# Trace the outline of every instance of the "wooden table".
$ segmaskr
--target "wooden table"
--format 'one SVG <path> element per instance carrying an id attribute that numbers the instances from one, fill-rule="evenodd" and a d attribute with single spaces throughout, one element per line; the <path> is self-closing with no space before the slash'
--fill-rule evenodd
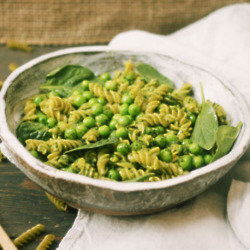
<path id="1" fill-rule="evenodd" d="M 27 229 L 39 223 L 45 224 L 46 229 L 46 233 L 53 233 L 56 237 L 56 241 L 51 249 L 55 249 L 64 235 L 71 226 L 76 216 L 76 209 L 69 212 L 61 212 L 49 201 L 42 190 L 25 176 L 21 171 L 6 160 L 0 163 L 0 223 L 11 238 L 14 238 Z M 3 46 L 0 46 L 0 80 L 4 80 L 9 74 L 8 67 L 9 63 L 12 62 L 20 66 L 31 59 L 45 53 L 62 48 L 63 47 L 36 47 L 32 53 L 28 53 L 17 51 L 13 51 L 8 49 Z M 39 243 L 42 237 L 22 248 L 23 249 L 34 249 Z"/>

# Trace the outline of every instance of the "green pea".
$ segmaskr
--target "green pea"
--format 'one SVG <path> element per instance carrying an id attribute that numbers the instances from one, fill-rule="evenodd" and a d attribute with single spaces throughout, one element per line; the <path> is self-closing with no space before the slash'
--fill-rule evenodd
<path id="1" fill-rule="evenodd" d="M 117 120 L 114 120 L 114 119 L 110 121 L 109 126 L 111 130 L 115 130 L 118 124 Z"/>
<path id="2" fill-rule="evenodd" d="M 106 109 L 103 110 L 103 114 L 105 114 L 110 120 L 112 118 L 113 114 L 110 110 Z"/>
<path id="3" fill-rule="evenodd" d="M 64 133 L 65 134 L 65 138 L 68 139 L 76 139 L 77 138 L 77 134 L 75 128 L 71 127 L 69 128 L 67 128 Z"/>
<path id="4" fill-rule="evenodd" d="M 159 135 L 155 138 L 154 138 L 153 142 L 155 143 L 153 144 L 161 148 L 164 148 L 166 144 L 166 140 L 164 136 L 162 135 Z"/>
<path id="5" fill-rule="evenodd" d="M 185 139 L 182 141 L 182 145 L 184 148 L 188 148 L 188 145 L 191 144 L 191 140 L 189 139 Z"/>
<path id="6" fill-rule="evenodd" d="M 119 106 L 119 113 L 122 115 L 128 115 L 129 113 L 129 105 L 126 103 L 125 103 Z"/>
<path id="7" fill-rule="evenodd" d="M 114 169 L 110 169 L 107 174 L 107 177 L 112 180 L 118 181 L 122 178 L 121 177 L 118 170 Z"/>
<path id="8" fill-rule="evenodd" d="M 38 112 L 37 115 L 37 120 L 38 122 L 43 124 L 47 124 L 47 117 L 44 113 L 40 112 Z"/>
<path id="9" fill-rule="evenodd" d="M 188 149 L 189 144 L 191 144 L 191 140 L 189 139 L 184 139 L 181 144 L 183 148 L 184 153 L 187 154 L 189 152 Z"/>
<path id="10" fill-rule="evenodd" d="M 127 80 L 132 81 L 136 78 L 135 77 L 134 73 L 130 72 L 131 73 L 127 73 L 125 77 L 126 77 Z"/>
<path id="11" fill-rule="evenodd" d="M 87 131 L 88 130 L 86 126 L 82 123 L 81 123 L 77 125 L 75 129 L 76 129 L 76 131 L 78 139 L 81 139 L 83 136 Z"/>
<path id="12" fill-rule="evenodd" d="M 86 98 L 82 95 L 75 95 L 73 98 L 73 104 L 77 107 L 79 107 L 86 102 Z"/>
<path id="13" fill-rule="evenodd" d="M 154 132 L 152 127 L 146 127 L 145 130 L 145 134 L 152 135 L 153 133 Z"/>
<path id="14" fill-rule="evenodd" d="M 88 102 L 91 107 L 95 104 L 98 103 L 97 99 L 95 98 L 91 98 Z"/>
<path id="15" fill-rule="evenodd" d="M 59 93 L 57 93 L 57 92 L 53 90 L 54 91 L 49 92 L 48 96 L 49 98 L 52 97 L 59 97 Z"/>
<path id="16" fill-rule="evenodd" d="M 154 131 L 157 135 L 162 134 L 166 131 L 165 130 L 164 127 L 160 126 L 158 126 L 154 128 Z"/>
<path id="17" fill-rule="evenodd" d="M 103 137 L 108 137 L 110 134 L 110 128 L 106 125 L 99 127 L 98 130 L 98 134 Z"/>
<path id="18" fill-rule="evenodd" d="M 159 159 L 165 162 L 169 162 L 168 163 L 172 161 L 172 155 L 171 151 L 167 149 L 162 149 L 164 150 L 161 150 L 159 155 Z"/>
<path id="19" fill-rule="evenodd" d="M 32 150 L 30 151 L 29 151 L 31 155 L 35 157 L 35 158 L 39 158 L 39 155 L 37 151 L 33 150 Z"/>
<path id="20" fill-rule="evenodd" d="M 118 119 L 118 123 L 123 126 L 128 126 L 132 121 L 131 122 L 131 117 L 127 115 L 128 116 L 122 116 Z"/>
<path id="21" fill-rule="evenodd" d="M 122 101 L 121 99 L 122 103 L 131 104 L 132 104 L 134 100 L 133 99 L 131 96 L 132 95 L 130 95 L 126 93 L 126 95 L 125 93 L 122 97 Z"/>
<path id="22" fill-rule="evenodd" d="M 143 144 L 139 141 L 136 141 L 131 144 L 131 148 L 133 151 L 137 151 L 141 149 L 142 149 Z"/>
<path id="23" fill-rule="evenodd" d="M 119 114 L 115 114 L 113 117 L 113 119 L 118 121 L 120 119 L 121 115 Z"/>
<path id="24" fill-rule="evenodd" d="M 126 139 L 128 135 L 128 131 L 125 127 L 121 127 L 117 129 L 116 132 L 116 137 L 125 139 L 125 137 Z"/>
<path id="25" fill-rule="evenodd" d="M 110 80 L 105 82 L 105 86 L 107 90 L 117 91 L 118 87 L 118 86 L 117 82 L 113 80 Z"/>
<path id="26" fill-rule="evenodd" d="M 87 128 L 91 128 L 95 126 L 95 121 L 93 117 L 86 117 L 85 119 L 84 117 L 83 123 Z"/>
<path id="27" fill-rule="evenodd" d="M 181 156 L 178 160 L 179 164 L 185 172 L 186 171 L 190 171 L 192 167 L 192 157 L 189 155 L 185 155 Z"/>
<path id="28" fill-rule="evenodd" d="M 107 80 L 111 80 L 111 75 L 108 73 L 104 73 L 100 75 L 99 79 L 104 82 L 109 81 Z"/>
<path id="29" fill-rule="evenodd" d="M 33 102 L 37 105 L 35 106 L 39 107 L 39 105 L 43 100 L 44 98 L 41 96 L 38 96 L 34 97 Z"/>
<path id="30" fill-rule="evenodd" d="M 82 95 L 83 95 L 83 98 L 84 96 L 87 100 L 91 100 L 89 99 L 93 98 L 93 94 L 89 91 L 84 91 Z"/>
<path id="31" fill-rule="evenodd" d="M 72 96 L 82 95 L 83 92 L 79 90 L 74 90 L 72 94 Z"/>
<path id="32" fill-rule="evenodd" d="M 212 155 L 208 154 L 207 153 L 204 157 L 204 161 L 207 166 L 209 163 L 211 163 L 212 159 Z"/>
<path id="33" fill-rule="evenodd" d="M 106 99 L 102 97 L 98 97 L 100 98 L 97 98 L 97 102 L 101 104 L 101 105 L 105 105 L 106 103 Z"/>
<path id="34" fill-rule="evenodd" d="M 109 119 L 105 114 L 101 114 L 95 117 L 95 118 L 97 125 L 100 125 L 98 126 L 103 125 L 104 125 L 108 123 Z"/>
<path id="35" fill-rule="evenodd" d="M 82 85 L 83 90 L 89 90 L 89 81 L 87 80 L 85 80 L 81 82 L 81 87 Z"/>
<path id="36" fill-rule="evenodd" d="M 174 133 L 168 132 L 165 136 L 165 140 L 166 138 L 167 145 L 172 145 L 170 144 L 177 143 L 178 142 L 178 138 Z"/>
<path id="37" fill-rule="evenodd" d="M 190 114 L 188 117 L 188 118 L 191 122 L 193 126 L 194 125 L 196 121 L 196 115 L 194 114 Z"/>
<path id="38" fill-rule="evenodd" d="M 93 104 L 91 108 L 92 114 L 96 116 L 97 115 L 101 114 L 103 111 L 103 107 L 100 103 L 97 103 Z"/>
<path id="39" fill-rule="evenodd" d="M 56 126 L 57 124 L 57 120 L 55 118 L 51 117 L 47 119 L 47 123 L 49 128 L 52 128 Z"/>
<path id="40" fill-rule="evenodd" d="M 198 156 L 193 156 L 192 159 L 192 163 L 195 168 L 199 168 L 203 166 L 204 165 L 204 161 L 202 156 L 200 155 L 196 155 Z"/>
<path id="41" fill-rule="evenodd" d="M 199 154 L 201 150 L 200 146 L 196 143 L 192 143 L 188 145 L 188 149 L 190 153 L 195 154 Z"/>
<path id="42" fill-rule="evenodd" d="M 140 114 L 141 110 L 140 106 L 139 106 L 135 104 L 131 104 L 129 107 L 129 114 L 134 117 L 135 117 Z"/>
<path id="43" fill-rule="evenodd" d="M 117 152 L 123 155 L 127 155 L 130 151 L 130 146 L 128 144 L 124 143 L 119 143 L 117 146 Z"/>

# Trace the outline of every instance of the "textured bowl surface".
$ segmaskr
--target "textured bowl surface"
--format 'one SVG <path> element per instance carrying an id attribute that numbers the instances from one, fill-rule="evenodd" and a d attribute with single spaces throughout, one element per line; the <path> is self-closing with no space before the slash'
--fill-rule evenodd
<path id="1" fill-rule="evenodd" d="M 126 215 L 152 213 L 183 202 L 197 195 L 213 184 L 229 171 L 246 150 L 249 143 L 249 115 L 247 106 L 239 94 L 230 84 L 207 71 L 184 63 L 165 55 L 134 51 L 110 50 L 104 46 L 82 47 L 63 50 L 48 54 L 33 60 L 19 68 L 8 77 L 1 92 L 0 105 L 0 135 L 2 140 L 1 149 L 6 156 L 32 180 L 48 192 L 67 202 L 76 208 L 116 215 Z M 47 73 L 56 68 L 68 64 L 80 64 L 88 67 L 97 74 L 123 68 L 123 62 L 131 58 L 135 62 L 143 61 L 150 64 L 166 75 L 175 82 L 178 88 L 184 82 L 190 82 L 193 86 L 196 99 L 201 100 L 199 82 L 203 83 L 205 97 L 222 105 L 225 109 L 231 122 L 235 126 L 240 120 L 244 124 L 233 148 L 229 154 L 209 165 L 183 176 L 168 180 L 151 183 L 120 183 L 102 180 L 97 180 L 71 173 L 61 171 L 46 165 L 34 158 L 21 144 L 15 136 L 15 131 L 20 120 L 24 99 L 39 92 L 39 85 L 43 83 Z"/>

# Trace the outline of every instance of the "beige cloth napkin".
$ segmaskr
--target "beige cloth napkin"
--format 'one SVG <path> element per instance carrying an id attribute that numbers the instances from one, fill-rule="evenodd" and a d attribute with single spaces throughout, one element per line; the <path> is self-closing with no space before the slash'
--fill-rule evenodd
<path id="1" fill-rule="evenodd" d="M 123 250 L 133 249 L 137 250 L 158 249 L 170 249 L 174 250 L 185 249 L 205 249 L 236 250 L 250 249 L 250 149 L 246 154 L 228 175 L 211 188 L 194 199 L 180 207 L 168 210 L 162 213 L 149 216 L 121 218 L 89 213 L 79 210 L 78 215 L 72 227 L 62 241 L 58 249 L 84 249 L 88 250 L 107 249 L 119 249 Z M 207 17 L 169 36 L 160 36 L 140 31 L 132 31 L 123 33 L 115 37 L 109 45 L 113 48 L 135 48 L 149 50 L 157 50 L 192 64 L 204 67 L 227 78 L 245 96 L 250 106 L 250 76 L 249 72 L 250 58 L 250 4 L 239 4 L 220 9 Z M 232 181 L 232 177 L 238 179 Z"/>

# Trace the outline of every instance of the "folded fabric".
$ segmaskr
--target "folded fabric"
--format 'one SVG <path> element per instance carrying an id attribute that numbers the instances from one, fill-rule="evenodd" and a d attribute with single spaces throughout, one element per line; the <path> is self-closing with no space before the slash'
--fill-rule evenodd
<path id="1" fill-rule="evenodd" d="M 246 166 L 250 165 L 250 149 L 246 155 L 231 172 L 211 188 L 194 199 L 178 207 L 159 214 L 147 216 L 121 218 L 89 213 L 80 210 L 73 226 L 62 241 L 58 249 L 89 249 L 93 250 L 102 249 L 134 249 L 138 250 L 157 249 L 235 249 L 250 249 L 250 214 L 250 184 L 239 180 L 250 181 L 246 176 L 249 172 Z M 226 7 L 215 12 L 202 20 L 187 27 L 169 36 L 160 36 L 140 31 L 132 31 L 123 33 L 115 37 L 110 44 L 111 48 L 135 49 L 156 51 L 167 54 L 194 65 L 198 65 L 226 78 L 249 100 L 250 90 L 250 76 L 247 71 L 250 63 L 250 4 L 240 4 Z M 233 181 L 227 198 L 228 189 L 233 177 L 238 177 L 239 181 Z M 229 213 L 227 221 L 226 209 Z M 241 168 L 240 172 L 236 171 Z"/>

